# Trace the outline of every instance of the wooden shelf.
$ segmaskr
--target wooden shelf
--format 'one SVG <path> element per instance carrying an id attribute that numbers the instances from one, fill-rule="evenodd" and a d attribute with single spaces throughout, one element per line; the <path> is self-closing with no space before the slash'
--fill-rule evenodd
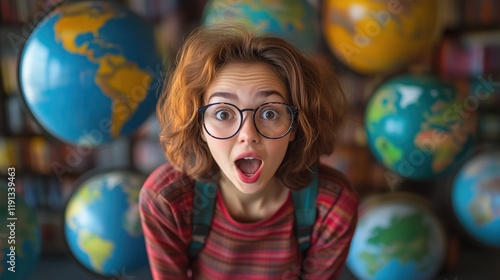
<path id="1" fill-rule="evenodd" d="M 474 27 L 465 27 L 461 28 L 459 27 L 445 30 L 443 34 L 444 37 L 454 37 L 460 42 L 464 44 L 477 44 L 483 46 L 500 45 L 500 26 L 491 26 L 486 28 Z"/>

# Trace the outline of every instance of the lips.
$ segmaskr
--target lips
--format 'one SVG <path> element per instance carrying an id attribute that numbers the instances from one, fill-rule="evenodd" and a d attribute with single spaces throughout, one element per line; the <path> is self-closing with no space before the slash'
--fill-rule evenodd
<path id="1" fill-rule="evenodd" d="M 237 168 L 238 174 L 241 180 L 246 183 L 254 183 L 259 179 L 262 168 L 263 162 L 257 154 L 251 153 L 241 154 L 235 161 L 235 164 Z"/>

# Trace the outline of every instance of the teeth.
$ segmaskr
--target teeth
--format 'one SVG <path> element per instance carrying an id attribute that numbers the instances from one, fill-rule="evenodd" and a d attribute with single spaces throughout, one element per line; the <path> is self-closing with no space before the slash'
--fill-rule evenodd
<path id="1" fill-rule="evenodd" d="M 243 173 L 248 177 L 250 177 L 254 175 L 254 173 Z"/>
<path id="2" fill-rule="evenodd" d="M 255 158 L 251 157 L 244 157 L 245 160 L 252 160 Z"/>

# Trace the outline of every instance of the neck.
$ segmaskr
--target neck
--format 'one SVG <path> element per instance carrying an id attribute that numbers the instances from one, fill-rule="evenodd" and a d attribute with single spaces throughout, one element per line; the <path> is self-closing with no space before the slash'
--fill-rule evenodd
<path id="1" fill-rule="evenodd" d="M 264 188 L 253 194 L 246 194 L 237 189 L 225 176 L 222 176 L 220 183 L 220 187 L 223 200 L 229 212 L 234 219 L 241 222 L 254 222 L 268 217 L 277 211 L 288 198 L 289 189 L 287 188 L 274 177 Z"/>

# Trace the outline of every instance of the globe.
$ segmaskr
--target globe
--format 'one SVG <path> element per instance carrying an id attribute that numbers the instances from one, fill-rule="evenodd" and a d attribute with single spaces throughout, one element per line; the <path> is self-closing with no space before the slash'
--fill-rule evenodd
<path id="1" fill-rule="evenodd" d="M 306 52 L 313 52 L 317 50 L 320 33 L 316 20 L 316 14 L 313 8 L 307 0 L 215 0 L 211 0 L 206 5 L 204 9 L 202 22 L 206 26 L 210 26 L 221 23 L 225 24 L 233 22 L 239 23 L 248 26 L 260 33 L 269 33 L 286 39 L 299 48 Z"/>
<path id="2" fill-rule="evenodd" d="M 425 199 L 410 193 L 396 192 L 377 195 L 366 199 L 360 206 L 358 222 L 351 244 L 350 250 L 346 262 L 348 269 L 359 279 L 404 280 L 413 280 L 434 279 L 444 261 L 446 248 L 445 232 L 442 225 L 433 212 Z"/>
<path id="3" fill-rule="evenodd" d="M 408 1 L 379 0 L 375 1 L 368 0 L 324 0 L 322 8 L 323 13 L 321 17 L 323 36 L 329 48 L 336 57 L 347 66 L 360 73 L 369 75 L 392 72 L 406 65 L 417 56 L 430 49 L 438 34 L 438 1 L 432 0 Z"/>
<path id="4" fill-rule="evenodd" d="M 0 218 L 2 222 L 0 229 L 0 280 L 22 280 L 27 279 L 34 270 L 38 262 L 41 251 L 41 234 L 34 210 L 27 206 L 22 196 L 17 193 L 13 194 L 17 186 L 13 185 L 14 182 L 0 182 Z M 13 198 L 15 204 L 9 203 L 9 198 Z"/>
<path id="5" fill-rule="evenodd" d="M 65 219 L 64 227 L 66 242 L 74 258 L 87 269 L 99 275 L 108 276 L 119 276 L 147 265 L 147 257 L 144 238 L 140 221 L 138 206 L 139 191 L 146 177 L 134 172 L 123 170 L 114 170 L 97 174 L 83 181 L 75 192 L 71 196 L 67 204 L 64 215 Z"/>
<path id="6" fill-rule="evenodd" d="M 462 98 L 452 85 L 446 83 L 432 76 L 398 76 L 384 83 L 375 90 L 367 104 L 365 115 L 365 128 L 370 149 L 380 163 L 389 170 L 403 177 L 418 180 L 425 180 L 434 179 L 449 172 L 458 166 L 472 150 L 477 126 L 477 116 L 473 107 L 468 101 L 473 99 Z"/>
<path id="7" fill-rule="evenodd" d="M 132 133 L 147 119 L 155 109 L 158 74 L 162 64 L 157 52 L 153 28 L 149 23 L 120 4 L 106 1 L 72 1 L 61 5 L 50 13 L 35 27 L 26 40 L 20 55 L 19 66 L 19 81 L 23 99 L 27 109 L 35 119 L 48 133 L 65 142 L 73 144 L 98 145 Z"/>
<path id="8" fill-rule="evenodd" d="M 500 150 L 484 151 L 476 155 L 464 164 L 459 170 L 454 180 L 451 195 L 453 210 L 460 224 L 471 237 L 485 245 L 500 248 Z"/>

